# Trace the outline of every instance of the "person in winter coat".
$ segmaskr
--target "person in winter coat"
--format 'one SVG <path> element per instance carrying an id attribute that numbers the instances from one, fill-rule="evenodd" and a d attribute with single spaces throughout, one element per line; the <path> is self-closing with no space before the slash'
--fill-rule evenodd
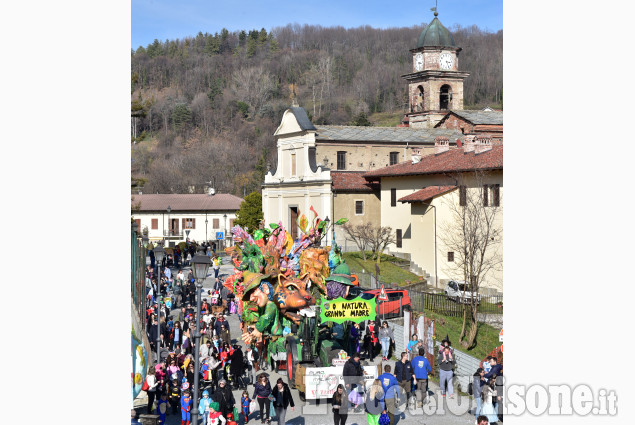
<path id="1" fill-rule="evenodd" d="M 359 387 L 361 391 L 363 391 L 363 387 L 362 383 L 364 374 L 363 369 L 360 363 L 360 353 L 354 353 L 352 357 L 346 362 L 343 368 L 343 379 L 345 383 L 347 391 L 348 392 L 352 391 L 354 388 Z"/>
<path id="2" fill-rule="evenodd" d="M 334 416 L 334 425 L 345 425 L 348 416 L 349 404 L 347 392 L 342 384 L 339 384 L 336 389 L 332 396 L 332 409 Z"/>
<path id="3" fill-rule="evenodd" d="M 273 389 L 271 394 L 275 400 L 272 400 L 278 421 L 278 425 L 286 425 L 285 418 L 287 409 L 290 404 L 292 411 L 294 411 L 294 401 L 291 393 L 289 388 L 287 384 L 283 382 L 282 378 L 278 378 L 276 386 Z"/>
<path id="4" fill-rule="evenodd" d="M 147 394 L 148 398 L 147 411 L 148 414 L 152 414 L 153 406 L 157 392 L 157 388 L 161 383 L 156 379 L 155 372 L 154 368 L 150 367 L 147 374 L 146 379 L 148 386 Z"/>
<path id="5" fill-rule="evenodd" d="M 453 375 L 453 371 L 456 361 L 451 352 L 449 347 L 446 346 L 443 351 L 443 352 L 439 354 L 437 361 L 439 365 L 439 373 L 440 385 L 443 398 L 446 396 L 446 383 L 447 385 L 447 392 L 449 392 L 449 398 L 454 398 L 452 381 Z"/>
<path id="6" fill-rule="evenodd" d="M 477 403 L 474 414 L 476 420 L 480 416 L 482 408 L 482 389 L 483 385 L 487 382 L 484 377 L 485 373 L 484 369 L 479 367 L 476 372 L 473 376 L 472 388 L 472 392 L 473 396 Z"/>
<path id="7" fill-rule="evenodd" d="M 272 389 L 267 377 L 265 374 L 260 374 L 256 383 L 254 386 L 254 391 L 252 399 L 256 399 L 259 405 L 260 410 L 260 414 L 261 424 L 265 424 L 265 420 L 270 424 L 270 405 L 268 397 L 272 394 Z M 265 413 L 265 408 L 266 410 L 266 416 Z"/>
<path id="8" fill-rule="evenodd" d="M 229 330 L 227 325 L 222 325 L 221 328 L 220 334 L 220 338 L 223 343 L 224 344 L 231 345 L 231 338 Z"/>
<path id="9" fill-rule="evenodd" d="M 379 339 L 382 346 L 382 360 L 384 361 L 388 360 L 388 357 L 391 343 L 394 341 L 394 335 L 392 329 L 388 326 L 388 322 L 384 321 L 379 331 Z"/>
<path id="10" fill-rule="evenodd" d="M 406 397 L 406 401 L 408 399 L 410 394 L 411 388 L 411 380 L 414 379 L 416 385 L 416 380 L 414 372 L 411 363 L 408 359 L 408 352 L 401 352 L 401 360 L 395 364 L 395 376 L 401 388 L 402 392 Z"/>
<path id="11" fill-rule="evenodd" d="M 213 401 L 218 402 L 220 407 L 220 411 L 222 415 L 226 418 L 229 412 L 233 413 L 234 406 L 235 404 L 235 400 L 231 390 L 227 385 L 227 381 L 225 379 L 221 379 L 217 389 L 214 393 Z"/>
<path id="12" fill-rule="evenodd" d="M 241 380 L 244 370 L 244 357 L 240 346 L 236 345 L 234 351 L 230 357 L 230 372 L 233 378 L 233 381 L 239 389 L 243 384 Z"/>

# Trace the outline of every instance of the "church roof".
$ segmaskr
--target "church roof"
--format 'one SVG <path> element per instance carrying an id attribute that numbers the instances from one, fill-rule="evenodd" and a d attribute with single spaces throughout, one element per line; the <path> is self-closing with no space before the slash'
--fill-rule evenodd
<path id="1" fill-rule="evenodd" d="M 431 129 L 403 127 L 378 127 L 350 126 L 318 125 L 315 137 L 317 141 L 329 141 L 392 142 L 424 144 L 435 144 L 435 138 L 440 136 L 447 137 L 451 142 L 462 136 L 458 130 L 435 128 Z"/>
<path id="2" fill-rule="evenodd" d="M 418 39 L 417 48 L 428 46 L 455 47 L 455 44 L 451 33 L 442 24 L 437 17 L 438 13 L 434 12 L 435 16 L 431 23 L 422 31 Z"/>
<path id="3" fill-rule="evenodd" d="M 310 121 L 304 108 L 300 107 L 292 107 L 290 108 L 296 119 L 299 125 L 302 130 L 316 130 L 312 122 Z"/>
<path id="4" fill-rule="evenodd" d="M 471 110 L 452 110 L 450 113 L 454 114 L 466 120 L 475 125 L 481 124 L 486 125 L 503 125 L 503 111 L 493 111 Z"/>

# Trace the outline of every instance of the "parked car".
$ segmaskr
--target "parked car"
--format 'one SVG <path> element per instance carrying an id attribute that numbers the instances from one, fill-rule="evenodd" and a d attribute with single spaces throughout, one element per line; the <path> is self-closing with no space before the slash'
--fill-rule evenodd
<path id="1" fill-rule="evenodd" d="M 403 316 L 403 311 L 405 310 L 412 311 L 411 301 L 408 290 L 390 289 L 384 289 L 388 298 L 388 301 L 382 302 L 378 300 L 376 302 L 377 306 L 376 311 L 379 316 L 389 318 Z M 365 299 L 379 298 L 380 289 L 374 289 L 372 290 L 365 290 L 360 296 Z"/>
<path id="2" fill-rule="evenodd" d="M 470 303 L 472 298 L 476 298 L 477 304 L 480 304 L 481 299 L 481 295 L 476 292 L 471 291 L 468 284 L 464 281 L 460 281 L 450 280 L 447 284 L 444 291 L 446 299 L 451 299 L 458 303 Z"/>

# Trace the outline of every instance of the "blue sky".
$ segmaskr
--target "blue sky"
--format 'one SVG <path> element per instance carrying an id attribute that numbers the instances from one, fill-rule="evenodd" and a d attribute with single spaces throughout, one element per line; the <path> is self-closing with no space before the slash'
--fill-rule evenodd
<path id="1" fill-rule="evenodd" d="M 369 25 L 376 28 L 405 27 L 429 22 L 434 18 L 430 8 L 435 7 L 435 0 L 423 0 L 402 3 L 372 0 L 321 0 L 294 0 L 262 1 L 250 0 L 237 1 L 223 0 L 219 1 L 203 0 L 131 0 L 131 47 L 135 49 L 141 45 L 145 47 L 154 40 L 177 39 L 196 35 L 199 31 L 213 33 L 218 32 L 224 27 L 230 30 L 269 29 L 291 23 L 321 25 L 325 27 L 340 25 L 347 28 Z M 475 24 L 484 30 L 497 31 L 503 28 L 503 0 L 438 0 L 439 19 L 447 27 L 457 24 L 467 26 Z M 416 5 L 414 10 L 407 10 L 406 5 Z"/>

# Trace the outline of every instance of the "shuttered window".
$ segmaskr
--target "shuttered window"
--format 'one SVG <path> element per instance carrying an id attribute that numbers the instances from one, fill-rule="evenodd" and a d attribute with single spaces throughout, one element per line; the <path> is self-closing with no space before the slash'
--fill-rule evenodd
<path id="1" fill-rule="evenodd" d="M 218 218 L 214 218 L 213 221 L 213 227 L 214 229 L 218 229 L 220 228 L 219 225 L 219 220 Z"/>
<path id="2" fill-rule="evenodd" d="M 195 218 L 183 218 L 182 220 L 183 224 L 182 225 L 183 229 L 195 229 Z"/>
<path id="3" fill-rule="evenodd" d="M 397 229 L 396 232 L 396 247 L 398 248 L 402 248 L 402 229 Z"/>
<path id="4" fill-rule="evenodd" d="M 151 221 L 151 227 L 153 230 L 157 230 L 158 228 L 158 220 L 157 218 L 153 218 Z"/>
<path id="5" fill-rule="evenodd" d="M 397 202 L 397 197 L 396 188 L 391 188 L 391 207 L 395 207 Z"/>
<path id="6" fill-rule="evenodd" d="M 389 157 L 389 165 L 394 165 L 398 163 L 398 157 L 399 153 L 397 152 L 390 152 Z"/>
<path id="7" fill-rule="evenodd" d="M 460 186 L 459 187 L 459 205 L 462 206 L 466 206 L 467 202 L 467 199 L 466 186 L 462 185 Z"/>
<path id="8" fill-rule="evenodd" d="M 448 258 L 448 262 L 454 262 L 454 252 L 448 252 L 447 254 Z"/>
<path id="9" fill-rule="evenodd" d="M 488 205 L 488 198 L 489 186 L 487 185 L 483 185 L 483 206 L 487 207 Z"/>
<path id="10" fill-rule="evenodd" d="M 500 205 L 500 185 L 496 184 L 492 186 L 492 206 L 497 207 L 501 206 Z"/>
<path id="11" fill-rule="evenodd" d="M 346 151 L 338 151 L 337 154 L 337 170 L 346 170 Z"/>
<path id="12" fill-rule="evenodd" d="M 363 201 L 359 200 L 358 200 L 356 201 L 355 202 L 355 214 L 358 215 L 363 215 L 364 211 L 363 205 Z"/>

